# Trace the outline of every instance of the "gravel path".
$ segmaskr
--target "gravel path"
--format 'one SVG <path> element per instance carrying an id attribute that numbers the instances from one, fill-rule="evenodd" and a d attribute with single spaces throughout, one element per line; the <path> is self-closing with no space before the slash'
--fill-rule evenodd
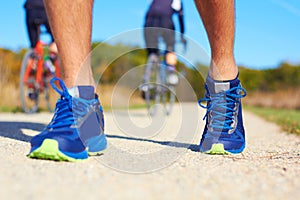
<path id="1" fill-rule="evenodd" d="M 77 163 L 56 162 L 30 159 L 25 156 L 29 150 L 31 137 L 38 133 L 51 120 L 51 115 L 46 113 L 32 115 L 18 114 L 0 114 L 0 199 L 124 199 L 282 199 L 300 199 L 300 137 L 283 133 L 276 125 L 267 122 L 248 112 L 244 112 L 245 124 L 247 135 L 247 149 L 241 155 L 214 156 L 197 153 L 197 145 L 200 139 L 204 123 L 201 118 L 205 112 L 193 104 L 185 104 L 176 107 L 172 115 L 167 118 L 161 114 L 152 119 L 147 116 L 144 110 L 105 112 L 106 130 L 110 146 L 103 156 L 91 157 L 86 161 Z"/>

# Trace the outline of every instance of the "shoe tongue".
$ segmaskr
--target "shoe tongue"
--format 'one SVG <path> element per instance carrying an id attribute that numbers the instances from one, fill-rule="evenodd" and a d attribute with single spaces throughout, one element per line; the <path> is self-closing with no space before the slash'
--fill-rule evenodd
<path id="1" fill-rule="evenodd" d="M 91 100 L 95 98 L 94 87 L 92 86 L 74 86 L 76 87 L 69 88 L 68 91 L 71 96 L 75 98 L 82 98 L 87 100 Z"/>
<path id="2" fill-rule="evenodd" d="M 238 86 L 239 82 L 240 82 L 239 79 L 235 78 L 237 79 L 226 81 L 216 81 L 212 79 L 212 78 L 208 76 L 206 80 L 206 83 L 210 93 L 212 94 L 216 94 L 219 93 L 224 92 L 230 89 L 230 88 Z"/>

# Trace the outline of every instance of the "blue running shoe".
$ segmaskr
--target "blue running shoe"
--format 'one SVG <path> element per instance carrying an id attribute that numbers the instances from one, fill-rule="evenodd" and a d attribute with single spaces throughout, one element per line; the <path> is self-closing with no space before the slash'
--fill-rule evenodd
<path id="1" fill-rule="evenodd" d="M 214 81 L 212 78 L 208 77 L 207 78 L 205 86 L 206 91 L 205 98 L 199 100 L 199 105 L 207 110 L 204 120 L 206 119 L 206 123 L 205 127 L 200 144 L 200 152 L 211 154 L 227 154 L 234 153 L 232 154 L 240 153 L 244 150 L 245 146 L 245 133 L 243 125 L 242 113 L 241 98 L 246 97 L 246 90 L 240 86 L 240 82 L 237 78 L 231 81 L 222 82 L 220 81 Z M 206 106 L 201 103 L 207 102 Z"/>
<path id="2" fill-rule="evenodd" d="M 56 105 L 54 116 L 48 126 L 38 135 L 32 138 L 31 143 L 31 149 L 28 156 L 31 158 L 47 159 L 59 161 L 80 161 L 88 158 L 88 155 L 96 155 L 102 153 L 106 148 L 107 144 L 106 137 L 104 133 L 104 128 L 103 111 L 99 101 L 98 96 L 94 94 L 94 87 L 90 86 L 80 86 L 74 87 L 68 90 L 62 80 L 54 77 L 51 81 L 52 86 L 61 96 Z M 62 90 L 56 87 L 55 81 L 58 81 Z"/>

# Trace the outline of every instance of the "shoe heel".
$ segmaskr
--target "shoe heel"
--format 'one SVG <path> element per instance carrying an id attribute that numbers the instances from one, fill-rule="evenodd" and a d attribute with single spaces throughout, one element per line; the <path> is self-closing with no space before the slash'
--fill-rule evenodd
<path id="1" fill-rule="evenodd" d="M 88 154 L 93 156 L 94 155 L 102 154 L 103 152 L 107 147 L 107 142 L 105 134 L 101 134 L 101 135 L 90 138 L 86 141 L 86 143 Z"/>

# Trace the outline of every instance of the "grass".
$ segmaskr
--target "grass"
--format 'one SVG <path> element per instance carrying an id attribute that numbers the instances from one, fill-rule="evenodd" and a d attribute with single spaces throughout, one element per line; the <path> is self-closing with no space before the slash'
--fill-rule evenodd
<path id="1" fill-rule="evenodd" d="M 20 107 L 8 106 L 0 106 L 0 113 L 3 112 L 9 112 L 13 113 L 22 112 L 22 109 Z"/>
<path id="2" fill-rule="evenodd" d="M 279 125 L 282 129 L 283 130 L 289 133 L 294 133 L 292 134 L 300 135 L 300 110 L 279 109 L 269 108 L 263 107 L 245 106 L 245 110 L 246 109 L 260 116 L 268 121 L 273 122 Z"/>
<path id="3" fill-rule="evenodd" d="M 23 111 L 21 107 L 19 106 L 0 106 L 0 113 L 23 113 Z M 39 107 L 38 112 L 48 112 L 48 109 L 44 107 Z"/>

